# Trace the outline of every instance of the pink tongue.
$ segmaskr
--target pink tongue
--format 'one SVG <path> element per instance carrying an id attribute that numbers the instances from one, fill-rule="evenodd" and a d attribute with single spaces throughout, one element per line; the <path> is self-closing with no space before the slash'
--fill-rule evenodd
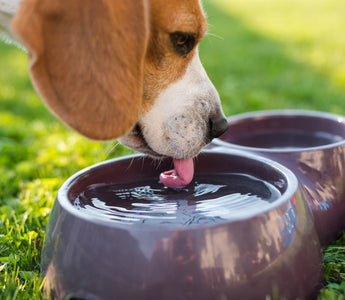
<path id="1" fill-rule="evenodd" d="M 163 184 L 169 187 L 176 188 L 181 188 L 185 186 L 191 182 L 193 178 L 194 174 L 194 168 L 193 159 L 184 159 L 180 160 L 178 159 L 174 159 L 173 161 L 174 165 L 174 169 L 169 171 L 164 172 L 160 174 L 160 179 Z"/>

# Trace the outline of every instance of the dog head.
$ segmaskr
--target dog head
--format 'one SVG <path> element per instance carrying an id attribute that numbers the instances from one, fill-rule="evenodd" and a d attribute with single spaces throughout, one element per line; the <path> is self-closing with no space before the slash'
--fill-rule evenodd
<path id="1" fill-rule="evenodd" d="M 122 143 L 136 150 L 156 157 L 169 156 L 179 159 L 194 157 L 211 139 L 220 135 L 227 129 L 227 123 L 222 112 L 219 97 L 200 62 L 198 54 L 198 45 L 206 32 L 206 22 L 199 0 L 129 0 L 125 1 L 109 0 L 96 1 L 92 0 L 23 0 L 12 24 L 12 30 L 29 52 L 31 77 L 34 85 L 41 97 L 58 117 L 75 130 L 92 139 L 104 140 L 119 138 Z"/>

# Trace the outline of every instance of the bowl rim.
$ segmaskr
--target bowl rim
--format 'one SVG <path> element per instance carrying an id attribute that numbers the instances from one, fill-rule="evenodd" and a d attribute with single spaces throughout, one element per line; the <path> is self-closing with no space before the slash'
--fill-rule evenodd
<path id="1" fill-rule="evenodd" d="M 248 119 L 262 119 L 264 118 L 281 116 L 288 117 L 304 117 L 314 117 L 336 122 L 336 123 L 340 123 L 345 125 L 345 116 L 340 115 L 327 112 L 317 111 L 313 110 L 295 109 L 281 109 L 279 110 L 262 110 L 243 113 L 234 115 L 227 118 L 228 123 L 235 121 L 243 120 Z M 244 151 L 259 151 L 262 153 L 268 153 L 272 154 L 277 153 L 281 153 L 285 154 L 290 153 L 297 153 L 311 151 L 324 150 L 334 148 L 345 144 L 345 138 L 341 141 L 336 142 L 318 146 L 311 147 L 291 148 L 287 149 L 281 148 L 270 149 L 270 148 L 246 146 L 224 141 L 219 138 L 217 138 L 212 141 L 212 145 L 220 146 L 228 148 L 232 148 Z"/>
<path id="2" fill-rule="evenodd" d="M 87 173 L 96 169 L 125 160 L 131 161 L 134 159 L 142 159 L 146 155 L 140 154 L 129 155 L 107 160 L 90 166 L 79 171 L 71 176 L 62 184 L 57 193 L 56 202 L 58 202 L 62 208 L 72 215 L 85 221 L 107 227 L 112 228 L 131 230 L 147 230 L 154 231 L 155 229 L 161 231 L 186 231 L 217 227 L 232 223 L 257 217 L 260 215 L 265 214 L 276 209 L 284 203 L 290 200 L 295 194 L 298 188 L 298 181 L 294 173 L 284 166 L 270 159 L 251 153 L 239 150 L 227 150 L 223 151 L 215 150 L 202 150 L 198 156 L 211 155 L 242 156 L 248 159 L 262 162 L 280 173 L 285 177 L 287 188 L 280 198 L 275 201 L 268 207 L 259 212 L 252 213 L 248 213 L 237 218 L 222 221 L 212 224 L 193 224 L 186 226 L 176 226 L 149 224 L 136 223 L 132 224 L 123 224 L 107 220 L 95 215 L 91 215 L 78 211 L 72 204 L 68 198 L 68 194 L 70 187 L 78 181 L 78 179 Z"/>

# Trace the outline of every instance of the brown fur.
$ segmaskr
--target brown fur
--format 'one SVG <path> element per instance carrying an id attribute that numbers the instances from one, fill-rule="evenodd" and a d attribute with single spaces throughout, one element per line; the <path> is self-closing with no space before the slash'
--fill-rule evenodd
<path id="1" fill-rule="evenodd" d="M 206 25 L 198 0 L 128 0 L 124 1 L 104 0 L 24 0 L 12 24 L 13 31 L 30 53 L 30 74 L 36 90 L 51 109 L 67 124 L 82 134 L 93 139 L 114 139 L 126 134 L 135 124 L 139 114 L 149 110 L 154 100 L 164 88 L 182 76 L 190 60 L 195 53 L 195 49 L 185 57 L 178 56 L 174 51 L 168 34 L 178 31 L 194 33 L 199 41 L 205 35 Z"/>
<path id="2" fill-rule="evenodd" d="M 170 39 L 169 34 L 177 31 L 182 32 L 194 33 L 197 38 L 197 43 L 202 39 L 206 31 L 206 22 L 201 10 L 198 0 L 177 0 L 173 1 L 155 0 L 151 0 L 151 31 L 147 54 L 144 66 L 144 109 L 149 109 L 152 102 L 159 94 L 163 90 L 170 84 L 178 79 L 183 75 L 188 64 L 195 53 L 196 48 L 185 57 L 179 56 L 173 49 Z"/>

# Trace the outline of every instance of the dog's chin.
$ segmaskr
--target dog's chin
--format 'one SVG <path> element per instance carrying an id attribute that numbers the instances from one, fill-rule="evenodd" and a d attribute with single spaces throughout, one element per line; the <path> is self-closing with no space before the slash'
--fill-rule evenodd
<path id="1" fill-rule="evenodd" d="M 189 151 L 185 153 L 181 153 L 181 149 L 177 149 L 176 153 L 168 152 L 170 153 L 160 153 L 154 150 L 147 141 L 139 125 L 136 125 L 127 135 L 123 137 L 118 140 L 121 144 L 132 149 L 136 151 L 147 155 L 153 158 L 157 159 L 161 159 L 167 157 L 171 157 L 177 159 L 186 159 L 195 157 L 207 143 L 203 143 L 203 145 L 198 148 L 193 150 L 189 149 Z"/>

